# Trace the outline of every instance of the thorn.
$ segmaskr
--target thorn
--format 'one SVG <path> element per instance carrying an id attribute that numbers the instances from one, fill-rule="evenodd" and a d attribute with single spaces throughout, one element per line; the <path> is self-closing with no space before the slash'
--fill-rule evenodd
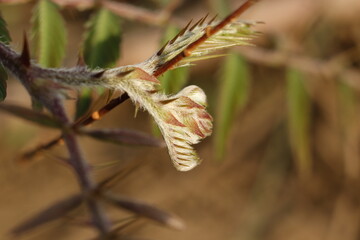
<path id="1" fill-rule="evenodd" d="M 202 18 L 201 23 L 200 21 L 199 25 L 203 25 L 205 21 L 209 14 L 210 13 L 206 14 L 206 16 Z"/>
<path id="2" fill-rule="evenodd" d="M 181 30 L 179 32 L 169 43 L 172 44 L 176 41 L 177 38 L 181 36 L 186 32 L 192 21 L 191 19 L 188 24 Z"/>
<path id="3" fill-rule="evenodd" d="M 100 71 L 92 74 L 93 79 L 94 78 L 98 78 L 102 77 L 103 73 L 104 75 L 105 70 L 102 70 Z"/>
<path id="4" fill-rule="evenodd" d="M 191 19 L 190 22 L 181 30 L 179 32 L 174 38 L 170 40 L 169 44 L 173 44 L 176 40 L 177 38 L 181 36 L 186 32 L 192 21 Z"/>
<path id="5" fill-rule="evenodd" d="M 162 54 L 166 47 L 169 43 L 169 41 L 167 41 L 163 47 L 157 52 L 157 56 L 160 56 Z"/>
<path id="6" fill-rule="evenodd" d="M 30 56 L 28 43 L 25 31 L 24 33 L 24 37 L 23 48 L 20 58 L 20 61 L 27 67 L 29 67 L 31 63 L 30 62 Z"/>
<path id="7" fill-rule="evenodd" d="M 179 32 L 179 35 L 182 36 L 188 29 L 193 20 L 191 19 L 187 25 Z"/>
<path id="8" fill-rule="evenodd" d="M 78 54 L 77 66 L 81 67 L 85 67 L 86 65 L 83 55 L 82 51 L 81 53 L 80 51 Z"/>
<path id="9" fill-rule="evenodd" d="M 132 69 L 122 72 L 118 73 L 117 76 L 118 77 L 124 77 L 134 71 L 136 69 Z"/>
<path id="10" fill-rule="evenodd" d="M 173 44 L 179 36 L 180 32 L 174 37 L 174 38 L 170 40 L 169 44 Z"/>
<path id="11" fill-rule="evenodd" d="M 150 94 L 154 94 L 158 92 L 158 90 L 147 90 L 146 92 Z"/>
<path id="12" fill-rule="evenodd" d="M 218 14 L 216 14 L 208 23 L 208 25 L 210 25 L 214 22 L 212 21 L 215 21 L 216 17 L 217 19 Z"/>
<path id="13" fill-rule="evenodd" d="M 189 30 L 192 31 L 197 27 L 202 20 L 202 18 L 198 20 L 199 21 L 195 23 Z"/>
<path id="14" fill-rule="evenodd" d="M 192 19 L 177 35 L 168 43 L 173 44 L 176 40 L 177 38 L 184 35 L 184 34 L 187 30 L 192 21 Z"/>

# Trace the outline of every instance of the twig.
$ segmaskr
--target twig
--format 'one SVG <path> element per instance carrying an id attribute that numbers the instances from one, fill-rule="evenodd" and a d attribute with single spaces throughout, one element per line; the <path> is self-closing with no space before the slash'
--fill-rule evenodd
<path id="1" fill-rule="evenodd" d="M 157 77 L 169 70 L 180 61 L 187 56 L 193 51 L 200 45 L 223 28 L 230 23 L 255 3 L 256 1 L 251 0 L 247 0 L 236 10 L 230 15 L 215 26 L 208 28 L 205 34 L 196 41 L 190 45 L 171 60 L 162 65 L 160 65 L 154 73 L 154 76 Z M 120 104 L 127 100 L 130 97 L 125 93 L 120 96 L 111 100 L 111 101 L 99 110 L 95 112 L 85 120 L 76 123 L 73 127 L 79 127 L 87 125 L 92 123 L 97 120 L 101 119 L 104 115 L 113 109 Z M 59 143 L 62 136 L 59 136 L 48 143 L 37 147 L 34 149 L 23 154 L 19 159 L 28 159 L 33 156 L 38 152 L 42 150 L 49 149 Z M 105 6 L 110 1 L 104 1 Z M 174 5 L 170 7 L 174 10 Z M 43 69 L 40 69 L 40 72 L 43 72 Z M 116 4 L 112 2 L 111 4 Z"/>
<path id="2" fill-rule="evenodd" d="M 19 79 L 29 92 L 31 96 L 36 96 L 38 100 L 52 112 L 54 116 L 58 118 L 64 126 L 63 133 L 63 138 L 68 149 L 70 157 L 70 162 L 74 169 L 78 178 L 83 194 L 87 196 L 86 200 L 92 219 L 93 223 L 98 229 L 101 235 L 104 236 L 110 232 L 110 225 L 108 220 L 98 203 L 91 195 L 96 189 L 96 185 L 93 180 L 89 172 L 90 167 L 85 160 L 82 155 L 76 138 L 75 133 L 72 129 L 68 129 L 67 126 L 72 126 L 65 112 L 61 99 L 57 94 L 53 94 L 49 88 L 38 86 L 34 83 L 34 79 L 39 76 L 49 74 L 59 74 L 53 69 L 44 69 L 30 62 L 27 43 L 25 38 L 23 51 L 21 55 L 18 54 L 2 43 L 0 43 L 0 59 L 2 64 Z M 74 77 L 78 74 L 76 69 Z M 86 70 L 85 75 L 90 73 Z M 69 74 L 70 70 L 66 73 Z"/>
<path id="3" fill-rule="evenodd" d="M 117 2 L 106 0 L 102 1 L 102 6 L 106 8 L 116 14 L 120 16 L 128 19 L 146 23 L 147 24 L 156 25 L 160 26 L 165 24 L 169 21 L 176 25 L 180 25 L 184 23 L 180 20 L 175 18 L 169 19 L 172 13 L 181 2 L 181 0 L 170 1 L 170 2 L 166 7 L 159 11 L 155 12 L 129 4 L 121 2 Z"/>
<path id="4" fill-rule="evenodd" d="M 154 72 L 154 76 L 157 77 L 159 76 L 173 67 L 179 62 L 186 57 L 192 54 L 190 53 L 196 49 L 196 48 L 222 29 L 237 18 L 245 11 L 253 5 L 256 2 L 251 0 L 247 0 L 237 9 L 227 17 L 220 22 L 215 26 L 214 27 L 208 26 L 204 35 L 194 42 L 172 59 L 164 64 L 158 67 L 156 71 Z"/>
<path id="5" fill-rule="evenodd" d="M 360 89 L 360 71 L 354 68 L 350 68 L 343 65 L 341 60 L 336 56 L 329 60 L 323 60 L 317 59 L 307 56 L 296 54 L 290 54 L 287 52 L 276 50 L 268 50 L 257 47 L 258 48 L 241 48 L 238 52 L 242 55 L 249 60 L 258 64 L 275 67 L 293 67 L 310 74 L 329 78 L 338 79 L 345 82 L 356 89 Z"/>
<path id="6" fill-rule="evenodd" d="M 62 136 L 67 146 L 70 156 L 70 161 L 76 172 L 83 192 L 87 195 L 91 195 L 96 189 L 96 185 L 93 181 L 90 175 L 89 171 L 90 167 L 87 163 L 83 158 L 75 135 L 72 131 L 71 133 L 66 133 Z M 102 237 L 103 237 L 110 233 L 111 227 L 110 223 L 108 219 L 97 200 L 90 196 L 86 198 L 87 204 L 92 216 L 93 223 L 98 229 Z"/>

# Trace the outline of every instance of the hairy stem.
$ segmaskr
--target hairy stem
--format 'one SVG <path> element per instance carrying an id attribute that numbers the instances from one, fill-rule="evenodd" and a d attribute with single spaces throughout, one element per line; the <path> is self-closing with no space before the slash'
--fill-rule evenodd
<path id="1" fill-rule="evenodd" d="M 67 69 L 60 69 L 42 68 L 35 64 L 32 64 L 29 59 L 22 62 L 21 60 L 21 56 L 16 53 L 5 45 L 0 43 L 0 60 L 3 61 L 4 66 L 10 69 L 15 75 L 19 77 L 18 71 L 19 67 L 23 67 L 25 61 L 28 65 L 25 72 L 32 76 L 34 79 L 39 78 L 46 79 L 61 83 L 67 84 L 72 86 L 91 85 L 104 85 L 108 84 L 107 79 L 101 77 L 105 70 L 99 70 L 93 71 L 84 67 L 78 67 Z M 220 31 L 242 14 L 246 10 L 256 2 L 255 0 L 245 0 L 238 9 L 237 9 L 227 17 L 216 25 L 207 27 L 205 32 L 202 36 L 192 43 L 188 45 L 185 49 L 166 62 L 157 66 L 151 74 L 155 77 L 157 77 L 176 66 L 182 60 L 192 54 L 196 49 L 210 38 Z M 80 127 L 91 123 L 97 120 L 117 106 L 129 98 L 129 97 L 125 92 L 123 95 L 110 101 L 110 102 L 86 119 L 76 123 L 72 127 Z M 36 148 L 36 149 L 24 154 L 22 159 L 27 159 L 35 154 L 39 150 L 45 149 L 41 146 Z M 58 138 L 42 146 L 49 148 L 56 145 L 63 136 L 59 136 Z M 117 72 L 121 74 L 121 67 L 110 70 L 115 76 Z M 9 57 L 15 61 L 6 61 L 7 57 L 2 58 L 7 54 L 12 56 Z M 21 54 L 25 56 L 29 54 Z"/>
<path id="2" fill-rule="evenodd" d="M 78 142 L 74 133 L 66 133 L 62 136 L 68 149 L 70 156 L 70 162 L 74 169 L 77 174 L 78 179 L 84 195 L 91 195 L 86 200 L 87 205 L 91 213 L 93 223 L 97 228 L 102 236 L 106 236 L 110 231 L 111 226 L 109 221 L 103 210 L 99 204 L 95 199 L 91 197 L 92 193 L 96 188 L 96 184 L 92 180 L 89 169 L 89 166 L 81 154 L 80 149 Z"/>
<path id="3" fill-rule="evenodd" d="M 19 55 L 6 45 L 0 42 L 0 60 L 3 65 L 19 79 L 26 88 L 31 96 L 35 97 L 43 104 L 47 107 L 50 112 L 62 122 L 64 126 L 70 126 L 72 125 L 67 116 L 61 99 L 56 95 L 51 95 L 46 89 L 39 86 L 34 86 L 33 78 L 46 77 L 55 78 L 63 74 L 66 78 L 69 74 L 77 78 L 89 77 L 90 71 L 84 69 L 82 70 L 66 70 L 44 69 L 30 62 L 30 59 L 24 58 L 24 56 L 28 57 L 26 41 L 25 41 L 23 54 Z M 64 129 L 62 136 L 67 147 L 70 157 L 69 161 L 74 169 L 78 179 L 82 192 L 86 198 L 86 202 L 90 211 L 93 224 L 96 226 L 101 236 L 106 236 L 110 231 L 110 223 L 101 207 L 94 197 L 90 197 L 97 187 L 89 171 L 90 167 L 83 157 L 75 134 L 72 129 Z M 59 141 L 52 141 L 55 143 Z"/>

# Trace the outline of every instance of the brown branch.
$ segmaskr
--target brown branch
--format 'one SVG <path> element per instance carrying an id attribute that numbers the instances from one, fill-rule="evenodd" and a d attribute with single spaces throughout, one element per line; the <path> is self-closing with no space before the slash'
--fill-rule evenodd
<path id="1" fill-rule="evenodd" d="M 77 174 L 76 174 L 79 179 L 80 184 L 84 195 L 90 195 L 96 191 L 97 187 L 92 178 L 89 171 L 90 167 L 83 157 L 75 134 L 76 133 L 70 132 L 63 134 L 63 138 L 68 149 L 70 156 L 70 162 Z M 87 197 L 86 200 L 87 206 L 91 214 L 93 224 L 96 226 L 100 234 L 101 239 L 106 237 L 111 231 L 111 225 L 108 218 L 96 198 L 91 197 Z"/>
<path id="2" fill-rule="evenodd" d="M 61 98 L 45 85 L 41 86 L 35 85 L 33 80 L 38 76 L 34 70 L 52 72 L 50 71 L 57 72 L 53 69 L 43 69 L 32 63 L 31 63 L 26 40 L 25 40 L 22 54 L 20 55 L 8 47 L 8 46 L 0 42 L 0 62 L 15 76 L 16 76 L 29 92 L 30 96 L 35 97 L 39 101 L 61 122 L 63 126 L 70 126 L 71 124 L 66 114 Z M 73 168 L 79 181 L 82 191 L 85 196 L 89 195 L 96 190 L 97 187 L 92 177 L 89 172 L 90 167 L 83 157 L 74 131 L 65 127 L 63 128 L 63 138 L 69 153 L 69 162 Z M 89 197 L 86 200 L 92 221 L 97 228 L 101 236 L 107 235 L 110 231 L 110 225 L 108 220 L 96 199 Z"/>
<path id="3" fill-rule="evenodd" d="M 142 22 L 147 24 L 156 25 L 160 26 L 168 23 L 169 21 L 176 25 L 180 25 L 183 23 L 181 20 L 174 18 L 170 19 L 172 13 L 180 4 L 183 1 L 181 0 L 170 1 L 168 5 L 163 8 L 162 10 L 155 12 L 129 4 L 121 2 L 116 2 L 108 0 L 101 1 L 103 7 L 122 17 L 132 20 Z"/>
<path id="4" fill-rule="evenodd" d="M 360 71 L 354 68 L 350 68 L 343 64 L 343 59 L 336 56 L 329 60 L 325 60 L 317 59 L 307 56 L 296 54 L 291 54 L 287 52 L 276 50 L 268 50 L 261 48 L 255 47 L 257 48 L 240 48 L 238 52 L 250 61 L 255 63 L 272 67 L 292 67 L 300 70 L 306 73 L 327 78 L 338 79 L 345 82 L 356 89 L 360 89 Z"/>
<path id="5" fill-rule="evenodd" d="M 125 93 L 120 96 L 111 100 L 111 101 L 99 110 L 90 115 L 89 117 L 80 121 L 75 123 L 72 128 L 78 128 L 80 127 L 89 125 L 95 121 L 98 120 L 104 115 L 120 104 L 130 98 L 129 97 L 126 93 Z M 32 159 L 42 151 L 51 149 L 53 147 L 61 143 L 62 141 L 63 135 L 60 135 L 57 137 L 45 144 L 40 145 L 31 150 L 28 151 L 20 155 L 18 158 L 20 162 L 26 162 Z"/>

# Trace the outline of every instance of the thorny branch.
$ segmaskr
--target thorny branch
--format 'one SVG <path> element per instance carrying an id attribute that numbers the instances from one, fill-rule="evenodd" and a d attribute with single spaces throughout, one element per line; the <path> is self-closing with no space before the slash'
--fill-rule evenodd
<path id="1" fill-rule="evenodd" d="M 141 103 L 150 110 L 159 123 L 173 124 L 172 128 L 179 128 L 184 131 L 178 131 L 175 138 L 172 132 L 166 132 L 168 127 L 162 126 L 164 137 L 176 161 L 174 163 L 178 170 L 186 171 L 197 165 L 199 160 L 190 145 L 211 134 L 211 116 L 205 111 L 206 98 L 201 89 L 195 86 L 191 86 L 184 89 L 178 94 L 171 98 L 154 94 L 155 87 L 158 82 L 157 77 L 168 70 L 175 67 L 182 60 L 192 54 L 197 48 L 221 30 L 225 30 L 226 26 L 252 5 L 253 1 L 249 0 L 242 5 L 232 14 L 217 24 L 211 25 L 212 19 L 208 24 L 204 24 L 206 18 L 202 18 L 188 30 L 189 24 L 181 32 L 150 59 L 155 63 L 151 65 L 142 64 L 105 70 L 92 70 L 80 66 L 68 69 L 43 68 L 31 61 L 27 42 L 25 38 L 23 51 L 20 55 L 6 45 L 0 42 L 0 62 L 19 79 L 33 97 L 40 102 L 59 120 L 63 123 L 62 136 L 45 145 L 40 149 L 53 147 L 62 137 L 69 152 L 69 162 L 75 171 L 86 203 L 91 214 L 92 222 L 98 230 L 101 238 L 108 236 L 111 231 L 111 224 L 94 195 L 98 188 L 90 173 L 88 164 L 83 157 L 80 147 L 76 138 L 76 128 L 89 124 L 96 120 L 130 97 L 137 102 Z M 121 89 L 128 93 L 115 99 L 87 119 L 73 123 L 67 117 L 62 101 L 61 90 L 67 86 L 81 86 L 89 83 L 93 85 L 103 85 Z M 187 122 L 180 122 L 173 117 L 175 107 L 179 108 L 178 117 L 187 116 Z M 136 96 L 139 92 L 137 81 L 141 83 L 144 96 Z M 188 46 L 181 46 L 181 52 L 177 46 L 184 40 L 188 41 Z M 186 154 L 176 152 L 177 148 L 186 149 Z M 166 105 L 164 112 L 160 113 L 158 107 Z M 174 57 L 170 56 L 173 50 L 177 53 Z M 199 38 L 195 38 L 183 39 L 194 35 Z M 189 159 L 194 160 L 193 164 L 188 164 Z M 176 139 L 177 143 L 171 142 L 172 138 Z M 211 50 L 204 50 L 206 55 Z M 189 139 L 181 139 L 186 135 Z M 34 155 L 34 151 L 27 156 Z M 184 106 L 183 101 L 189 104 Z M 43 79 L 48 81 L 37 81 Z M 239 42 L 234 44 L 243 44 Z M 195 118 L 191 118 L 192 114 Z"/>
<path id="2" fill-rule="evenodd" d="M 0 59 L 3 65 L 11 71 L 24 85 L 32 96 L 37 96 L 42 103 L 64 124 L 63 137 L 64 140 L 69 152 L 69 162 L 73 167 L 77 176 L 84 196 L 92 216 L 93 223 L 99 230 L 101 236 L 104 236 L 110 232 L 110 225 L 105 214 L 100 207 L 96 200 L 88 196 L 97 188 L 91 177 L 89 171 L 89 166 L 82 156 L 75 134 L 72 130 L 67 130 L 66 127 L 70 125 L 69 119 L 67 117 L 61 101 L 57 95 L 52 95 L 46 90 L 40 86 L 34 86 L 34 79 L 39 76 L 35 73 L 41 69 L 40 67 L 31 63 L 29 57 L 29 48 L 25 39 L 23 52 L 20 56 L 2 43 L 0 45 Z M 49 93 L 46 95 L 37 95 L 39 92 L 44 94 Z"/>
<path id="3" fill-rule="evenodd" d="M 209 26 L 203 36 L 194 42 L 182 51 L 171 60 L 162 65 L 159 66 L 153 74 L 156 78 L 172 68 L 183 59 L 188 56 L 199 46 L 208 39 L 215 34 L 225 26 L 233 21 L 241 15 L 245 11 L 255 3 L 256 1 L 249 0 L 251 1 L 245 1 L 242 5 L 226 18 L 221 21 L 213 27 Z M 125 93 L 118 97 L 113 99 L 107 104 L 99 110 L 95 112 L 86 119 L 80 122 L 75 123 L 76 127 L 84 126 L 92 123 L 102 118 L 106 114 L 120 104 L 127 100 L 130 97 Z M 48 143 L 39 146 L 23 154 L 20 158 L 20 160 L 28 160 L 35 156 L 40 151 L 49 149 L 59 143 L 62 137 L 63 136 L 59 136 Z M 195 25 L 205 21 L 206 17 L 199 20 Z M 158 53 L 159 53 L 164 49 L 161 48 Z M 185 31 L 188 26 L 184 28 Z"/>

